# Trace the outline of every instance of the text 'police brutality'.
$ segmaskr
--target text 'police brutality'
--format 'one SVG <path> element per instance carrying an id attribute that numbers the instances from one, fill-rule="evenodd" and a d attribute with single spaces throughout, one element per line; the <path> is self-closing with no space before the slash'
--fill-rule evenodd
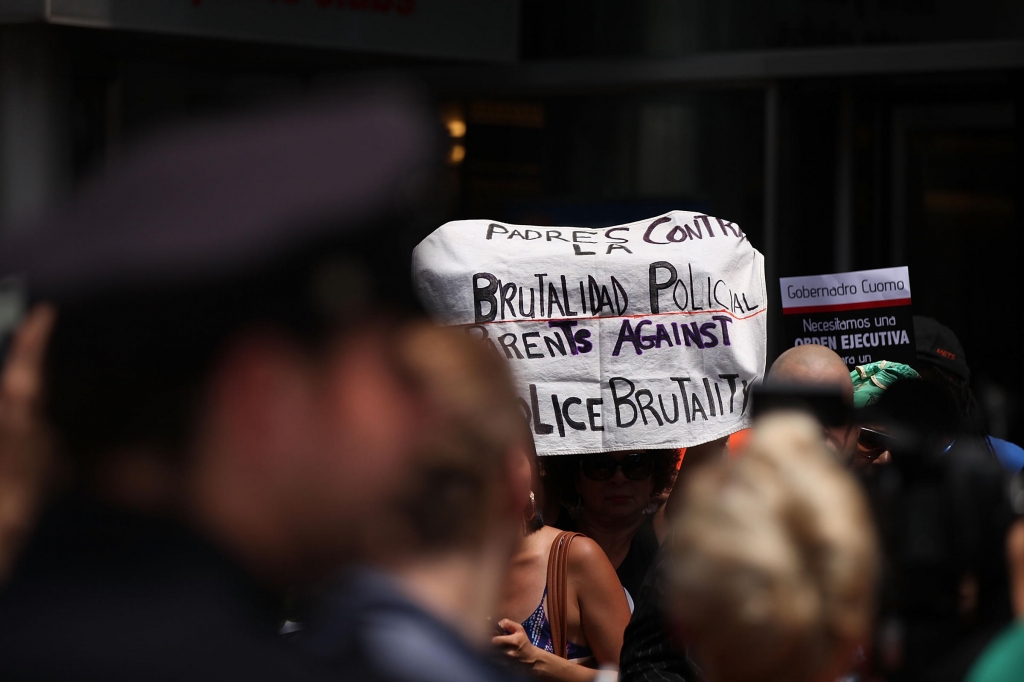
<path id="1" fill-rule="evenodd" d="M 447 222 L 414 250 L 413 271 L 417 291 L 431 315 L 445 325 L 459 325 L 509 360 L 518 383 L 522 407 L 530 422 L 540 455 L 550 455 L 619 450 L 625 448 L 669 448 L 694 446 L 734 432 L 748 424 L 750 388 L 765 372 L 766 306 L 763 260 L 737 224 L 699 213 L 676 211 L 649 220 L 599 229 L 511 225 L 484 220 Z"/>

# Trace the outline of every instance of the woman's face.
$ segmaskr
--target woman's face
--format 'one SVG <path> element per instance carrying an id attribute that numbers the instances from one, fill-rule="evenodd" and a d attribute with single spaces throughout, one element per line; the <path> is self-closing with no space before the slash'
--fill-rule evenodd
<path id="1" fill-rule="evenodd" d="M 591 518 L 612 521 L 630 521 L 640 517 L 650 503 L 653 490 L 653 456 L 647 452 L 625 451 L 582 456 L 580 471 L 577 475 L 576 486 L 582 500 L 583 514 Z"/>

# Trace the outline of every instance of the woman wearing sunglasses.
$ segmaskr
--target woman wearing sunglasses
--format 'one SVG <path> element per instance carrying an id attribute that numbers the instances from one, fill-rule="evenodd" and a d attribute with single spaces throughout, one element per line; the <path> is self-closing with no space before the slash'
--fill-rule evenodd
<path id="1" fill-rule="evenodd" d="M 498 607 L 501 618 L 497 623 L 497 634 L 492 641 L 536 676 L 546 680 L 589 682 L 595 678 L 599 667 L 618 667 L 624 632 L 630 618 L 630 611 L 625 594 L 610 563 L 600 547 L 589 538 L 578 536 L 571 538 L 557 528 L 546 526 L 539 508 L 543 506 L 543 494 L 536 497 L 532 492 L 525 511 L 523 541 L 512 560 L 503 585 Z M 535 490 L 540 491 L 536 454 L 522 459 L 522 474 L 530 466 Z M 551 585 L 552 566 L 562 566 L 564 583 L 556 577 L 557 585 Z M 565 558 L 559 562 L 559 545 Z"/>
<path id="2" fill-rule="evenodd" d="M 678 450 L 642 450 L 572 456 L 546 457 L 543 461 L 546 490 L 563 506 L 553 525 L 561 529 L 580 532 L 593 539 L 604 551 L 631 598 L 635 598 L 667 531 L 664 504 L 652 512 L 652 498 L 672 486 L 679 455 Z"/>

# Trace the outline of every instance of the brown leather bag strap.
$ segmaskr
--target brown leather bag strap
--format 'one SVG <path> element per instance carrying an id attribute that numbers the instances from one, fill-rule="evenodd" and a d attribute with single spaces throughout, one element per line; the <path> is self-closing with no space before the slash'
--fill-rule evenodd
<path id="1" fill-rule="evenodd" d="M 569 546 L 576 537 L 582 537 L 581 533 L 561 532 L 553 541 L 549 554 L 547 573 L 547 615 L 551 632 L 554 653 L 561 658 L 567 658 L 567 586 Z"/>

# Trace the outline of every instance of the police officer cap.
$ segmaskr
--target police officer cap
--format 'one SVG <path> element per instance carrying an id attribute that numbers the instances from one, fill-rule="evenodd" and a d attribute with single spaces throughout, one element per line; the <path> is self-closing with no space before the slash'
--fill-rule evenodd
<path id="1" fill-rule="evenodd" d="M 84 188 L 72 203 L 0 246 L 0 275 L 22 274 L 33 297 L 64 302 L 112 291 L 193 288 L 200 283 L 259 268 L 284 255 L 333 240 L 383 244 L 375 253 L 391 260 L 391 273 L 408 271 L 408 252 L 400 252 L 401 235 L 382 233 L 413 230 L 433 189 L 440 151 L 431 119 L 412 93 L 396 87 L 357 90 L 331 100 L 225 119 L 170 133 L 141 145 Z M 376 287 L 377 282 L 364 283 L 360 290 L 412 298 L 405 277 L 400 286 Z M 364 262 L 363 274 L 383 279 L 387 273 L 375 262 Z"/>

